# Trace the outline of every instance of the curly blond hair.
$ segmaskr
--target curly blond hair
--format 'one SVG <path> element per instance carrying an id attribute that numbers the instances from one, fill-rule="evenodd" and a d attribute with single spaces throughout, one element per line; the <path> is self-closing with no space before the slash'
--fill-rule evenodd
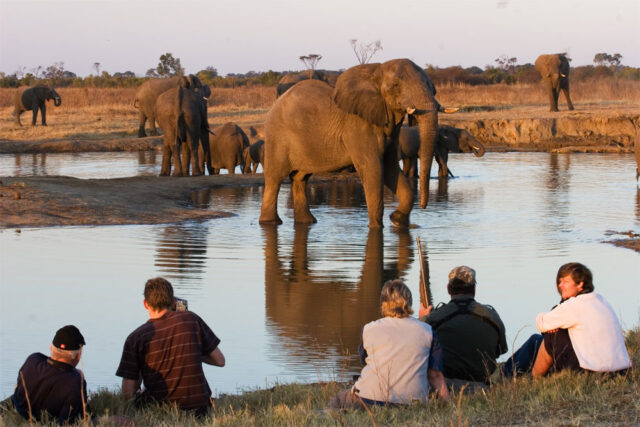
<path id="1" fill-rule="evenodd" d="M 381 291 L 380 301 L 381 305 L 381 312 L 384 317 L 390 317 L 403 318 L 408 317 L 413 314 L 412 305 L 412 297 L 411 292 L 401 279 L 395 279 L 385 282 Z"/>

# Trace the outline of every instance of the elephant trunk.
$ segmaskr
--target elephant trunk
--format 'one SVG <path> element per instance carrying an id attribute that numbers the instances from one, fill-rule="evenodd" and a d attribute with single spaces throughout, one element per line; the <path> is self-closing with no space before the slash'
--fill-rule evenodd
<path id="1" fill-rule="evenodd" d="M 53 101 L 54 101 L 54 106 L 56 106 L 57 107 L 61 105 L 61 99 L 58 95 L 57 97 L 55 97 Z"/>
<path id="2" fill-rule="evenodd" d="M 438 124 L 437 115 L 437 111 L 431 111 L 424 115 L 418 116 L 418 123 L 420 139 L 420 150 L 419 154 L 420 160 L 420 192 L 421 190 L 420 204 L 422 208 L 426 208 L 428 203 L 430 174 L 435 148 Z"/>

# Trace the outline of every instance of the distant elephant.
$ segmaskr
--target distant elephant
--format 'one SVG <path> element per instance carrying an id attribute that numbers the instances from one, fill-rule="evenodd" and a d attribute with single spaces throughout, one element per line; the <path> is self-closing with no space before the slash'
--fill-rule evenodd
<path id="1" fill-rule="evenodd" d="M 168 78 L 156 78 L 148 80 L 141 85 L 136 92 L 133 106 L 139 110 L 139 122 L 138 137 L 146 137 L 145 124 L 148 118 L 151 131 L 151 135 L 158 135 L 156 127 L 156 116 L 155 109 L 156 101 L 159 95 L 170 89 L 179 86 L 188 89 L 194 89 L 202 87 L 200 80 L 194 75 L 187 76 L 176 76 Z"/>
<path id="2" fill-rule="evenodd" d="M 215 136 L 209 137 L 209 157 L 203 156 L 208 161 L 211 168 L 209 174 L 218 174 L 221 169 L 226 169 L 230 175 L 235 174 L 235 167 L 239 165 L 244 173 L 245 164 L 243 161 L 243 153 L 245 148 L 249 146 L 249 139 L 244 131 L 236 124 L 232 122 L 227 122 L 221 127 L 214 129 Z"/>
<path id="3" fill-rule="evenodd" d="M 260 218 L 260 224 L 280 224 L 281 220 L 277 213 L 277 198 L 282 180 L 288 177 L 292 180 L 292 190 L 295 223 L 313 223 L 317 221 L 309 210 L 306 185 L 311 174 L 341 170 L 353 165 L 361 178 L 368 209 L 369 227 L 374 228 L 382 227 L 384 185 L 394 192 L 399 200 L 398 208 L 390 215 L 392 223 L 398 226 L 408 226 L 414 198 L 409 182 L 399 169 L 397 157 L 399 131 L 405 115 L 409 114 L 418 122 L 420 136 L 421 178 L 421 206 L 426 208 L 428 197 L 428 172 L 431 167 L 436 139 L 439 105 L 435 98 L 435 88 L 425 71 L 408 59 L 398 59 L 379 64 L 364 64 L 347 69 L 338 79 L 335 89 L 323 82 L 315 80 L 303 81 L 294 86 L 276 101 L 269 112 L 265 124 L 265 162 L 264 166 L 265 186 Z"/>
<path id="4" fill-rule="evenodd" d="M 21 87 L 16 91 L 14 99 L 14 112 L 16 125 L 17 124 L 21 127 L 20 116 L 24 111 L 32 110 L 32 126 L 36 125 L 38 110 L 41 112 L 41 124 L 46 127 L 46 100 L 53 100 L 56 107 L 61 105 L 61 98 L 53 87 L 37 86 L 35 87 Z"/>
<path id="5" fill-rule="evenodd" d="M 189 166 L 191 162 L 192 175 L 202 175 L 203 171 L 198 151 L 199 145 L 203 148 L 204 158 L 208 155 L 209 145 L 209 128 L 207 120 L 207 103 L 205 95 L 211 91 L 207 86 L 202 86 L 195 90 L 187 89 L 177 86 L 164 92 L 157 98 L 154 111 L 164 137 L 162 165 L 160 175 L 167 176 L 171 174 L 171 166 L 173 158 L 173 176 L 182 176 L 189 175 Z"/>
<path id="6" fill-rule="evenodd" d="M 550 111 L 558 112 L 558 100 L 561 89 L 563 91 L 568 105 L 568 110 L 574 110 L 569 91 L 569 74 L 570 68 L 569 61 L 564 54 L 550 54 L 548 55 L 540 55 L 535 62 L 535 69 L 541 74 L 542 78 L 546 85 L 548 90 L 550 105 Z"/>
<path id="7" fill-rule="evenodd" d="M 453 176 L 447 165 L 448 157 L 448 152 L 463 153 L 473 152 L 475 156 L 482 157 L 485 152 L 485 148 L 483 144 L 474 137 L 466 130 L 445 125 L 439 125 L 434 155 L 439 167 L 438 178 L 444 178 L 448 175 Z M 410 178 L 417 178 L 417 164 L 420 140 L 419 137 L 419 132 L 416 127 L 404 126 L 400 129 L 399 142 L 398 158 L 402 160 L 404 174 Z"/>
<path id="8" fill-rule="evenodd" d="M 329 83 L 329 81 L 326 73 L 322 71 L 316 70 L 309 70 L 307 71 L 303 71 L 296 73 L 289 73 L 284 75 L 280 80 L 277 85 L 277 97 L 279 97 L 285 93 L 289 89 L 296 84 L 300 82 L 305 80 L 314 79 L 322 81 Z"/>
<path id="9" fill-rule="evenodd" d="M 255 174 L 259 165 L 261 164 L 264 165 L 264 140 L 260 139 L 245 148 L 243 153 L 244 169 L 244 173 L 248 174 L 251 173 Z"/>

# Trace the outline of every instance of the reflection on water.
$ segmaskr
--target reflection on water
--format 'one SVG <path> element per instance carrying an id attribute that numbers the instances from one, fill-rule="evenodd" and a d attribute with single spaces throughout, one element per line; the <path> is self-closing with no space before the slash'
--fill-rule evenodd
<path id="1" fill-rule="evenodd" d="M 105 152 L 71 153 L 16 154 L 0 154 L 0 176 L 67 176 L 86 179 L 91 178 L 117 178 L 139 176 L 159 175 L 162 157 L 161 153 L 154 151 L 141 151 L 139 152 Z M 239 165 L 235 173 L 240 173 Z M 228 173 L 225 169 L 222 174 Z"/>
<path id="2" fill-rule="evenodd" d="M 448 300 L 445 283 L 450 268 L 464 263 L 476 269 L 478 280 L 477 300 L 495 306 L 506 326 L 509 348 L 517 347 L 534 329 L 534 316 L 557 302 L 554 280 L 558 266 L 569 261 L 582 261 L 594 271 L 596 290 L 608 299 L 626 329 L 638 325 L 640 312 L 640 254 L 601 243 L 607 229 L 640 231 L 640 191 L 632 178 L 635 166 L 632 156 L 528 153 L 488 153 L 481 159 L 452 153 L 450 161 L 456 163 L 457 179 L 432 180 L 429 207 L 412 211 L 410 230 L 392 228 L 387 217 L 397 203 L 393 194 L 385 191 L 385 229 L 370 231 L 362 186 L 358 181 L 337 181 L 309 185 L 310 206 L 319 223 L 309 226 L 293 225 L 290 190 L 285 184 L 279 202 L 284 225 L 262 228 L 258 223 L 263 187 L 236 187 L 194 192 L 187 201 L 194 206 L 233 213 L 231 217 L 201 222 L 151 226 L 65 227 L 0 231 L 0 399 L 11 393 L 19 366 L 31 351 L 47 352 L 53 330 L 65 324 L 76 323 L 88 340 L 82 363 L 90 389 L 120 386 L 115 374 L 125 336 L 147 319 L 141 303 L 143 283 L 150 277 L 164 276 L 173 282 L 177 295 L 189 300 L 189 308 L 201 316 L 221 339 L 228 366 L 222 369 L 204 368 L 210 384 L 216 392 L 235 392 L 238 388 L 263 387 L 277 381 L 317 381 L 329 378 L 344 379 L 361 370 L 355 355 L 363 325 L 379 316 L 379 291 L 384 281 L 398 277 L 406 281 L 414 296 L 414 311 L 418 309 L 419 264 L 415 237 L 420 237 L 429 263 L 425 265 L 435 303 Z M 77 157 L 25 156 L 10 158 L 11 167 L 50 172 L 62 164 L 71 165 Z M 121 171 L 128 160 L 137 166 L 153 164 L 151 153 L 133 154 L 116 162 Z M 100 173 L 112 173 L 101 166 L 92 166 Z"/>

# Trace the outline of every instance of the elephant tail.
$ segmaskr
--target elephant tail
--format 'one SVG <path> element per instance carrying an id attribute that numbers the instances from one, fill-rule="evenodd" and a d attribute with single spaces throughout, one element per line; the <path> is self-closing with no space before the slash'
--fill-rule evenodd
<path id="1" fill-rule="evenodd" d="M 184 90 L 182 87 L 178 87 L 177 89 L 175 105 L 176 109 L 174 112 L 176 120 L 176 136 L 178 140 L 176 141 L 178 144 L 186 140 L 186 124 L 184 118 L 184 113 L 182 110 L 182 104 L 184 96 Z"/>

